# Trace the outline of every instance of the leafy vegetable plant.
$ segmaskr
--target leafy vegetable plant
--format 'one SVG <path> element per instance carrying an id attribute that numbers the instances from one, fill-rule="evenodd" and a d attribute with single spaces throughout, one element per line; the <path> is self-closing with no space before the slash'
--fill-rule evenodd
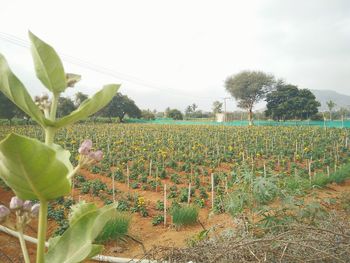
<path id="1" fill-rule="evenodd" d="M 45 142 L 12 133 L 0 142 L 0 177 L 13 191 L 19 200 L 39 200 L 38 241 L 36 259 L 36 263 L 51 262 L 68 263 L 79 262 L 92 257 L 101 251 L 102 246 L 93 244 L 106 223 L 114 217 L 116 210 L 113 204 L 99 209 L 93 204 L 82 203 L 75 205 L 69 218 L 69 227 L 62 236 L 50 239 L 48 250 L 45 255 L 45 240 L 47 229 L 48 201 L 70 194 L 73 175 L 83 166 L 88 166 L 102 159 L 102 151 L 91 152 L 92 142 L 86 139 L 79 150 L 80 156 L 78 165 L 74 168 L 70 161 L 70 152 L 54 143 L 55 135 L 59 129 L 72 124 L 98 111 L 106 105 L 118 90 L 120 85 L 112 84 L 104 86 L 102 90 L 83 102 L 78 109 L 59 119 L 55 118 L 60 94 L 80 80 L 80 76 L 65 72 L 61 60 L 53 48 L 30 32 L 29 37 L 31 41 L 31 49 L 37 78 L 51 92 L 51 97 L 44 95 L 33 100 L 22 83 L 13 73 L 3 55 L 0 54 L 0 91 L 43 128 L 45 135 Z M 26 248 L 22 246 L 23 254 L 27 253 Z M 26 263 L 30 262 L 30 258 L 25 256 Z M 3 208 L 5 214 L 9 211 Z"/>

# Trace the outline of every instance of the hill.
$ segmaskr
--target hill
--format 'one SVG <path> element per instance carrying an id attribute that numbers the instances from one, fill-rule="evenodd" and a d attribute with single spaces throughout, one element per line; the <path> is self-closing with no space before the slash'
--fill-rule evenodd
<path id="1" fill-rule="evenodd" d="M 350 105 L 350 96 L 348 95 L 342 94 L 332 90 L 311 90 L 314 94 L 315 95 L 317 100 L 321 103 L 320 111 L 323 111 L 328 109 L 326 103 L 327 101 L 331 100 L 335 102 L 337 106 L 336 105 L 336 109 L 339 109 L 341 107 L 349 107 Z"/>

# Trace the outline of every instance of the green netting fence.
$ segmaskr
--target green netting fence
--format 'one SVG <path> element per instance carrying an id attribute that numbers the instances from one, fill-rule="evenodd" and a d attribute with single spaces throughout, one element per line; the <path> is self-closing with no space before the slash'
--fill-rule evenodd
<path id="1" fill-rule="evenodd" d="M 350 120 L 346 120 L 342 121 L 340 120 L 328 121 L 286 121 L 280 122 L 276 121 L 256 120 L 254 122 L 254 126 L 312 126 L 323 127 L 350 128 Z M 179 120 L 167 119 L 162 119 L 148 120 L 132 119 L 128 119 L 127 122 L 130 123 L 139 123 L 160 124 L 164 124 L 169 125 L 173 124 L 186 125 L 214 125 L 235 126 L 248 126 L 248 121 L 239 121 L 241 120 L 226 122 L 207 121 L 196 120 L 198 121 L 190 120 Z"/>

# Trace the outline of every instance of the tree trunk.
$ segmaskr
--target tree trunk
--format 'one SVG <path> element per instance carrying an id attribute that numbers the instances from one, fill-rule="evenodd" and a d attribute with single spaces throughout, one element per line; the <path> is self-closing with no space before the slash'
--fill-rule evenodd
<path id="1" fill-rule="evenodd" d="M 252 108 L 249 108 L 248 112 L 248 116 L 249 126 L 252 126 L 253 124 L 253 115 Z"/>

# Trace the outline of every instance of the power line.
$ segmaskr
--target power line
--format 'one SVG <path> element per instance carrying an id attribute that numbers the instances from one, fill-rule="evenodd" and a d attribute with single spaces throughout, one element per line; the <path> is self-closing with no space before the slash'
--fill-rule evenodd
<path id="1" fill-rule="evenodd" d="M 98 73 L 110 76 L 119 80 L 123 80 L 128 82 L 153 89 L 163 91 L 170 92 L 174 94 L 179 96 L 197 98 L 195 99 L 213 100 L 213 98 L 207 97 L 200 97 L 191 95 L 185 92 L 179 91 L 175 89 L 171 88 L 164 88 L 151 84 L 146 81 L 136 77 L 130 75 L 115 71 L 105 67 L 98 65 L 92 63 L 70 55 L 60 53 L 60 57 L 65 61 L 71 64 L 73 64 L 83 68 L 85 68 Z M 0 39 L 4 40 L 12 44 L 22 47 L 26 48 L 30 48 L 30 43 L 22 39 L 7 33 L 0 32 Z"/>

